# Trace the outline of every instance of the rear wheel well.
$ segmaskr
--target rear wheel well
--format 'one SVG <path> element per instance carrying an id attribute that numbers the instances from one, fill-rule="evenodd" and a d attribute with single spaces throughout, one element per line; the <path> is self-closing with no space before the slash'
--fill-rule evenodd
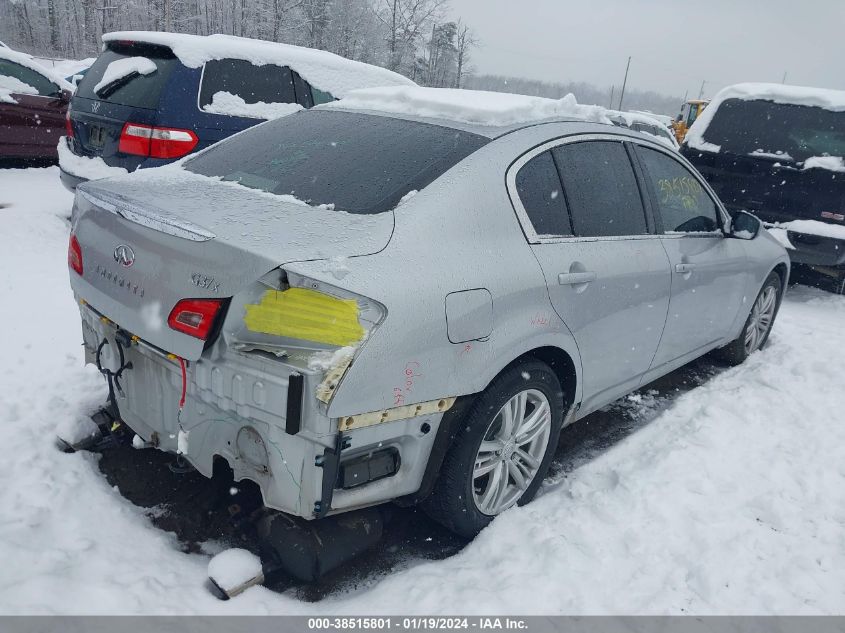
<path id="1" fill-rule="evenodd" d="M 535 359 L 543 362 L 549 366 L 555 374 L 562 387 L 565 410 L 573 404 L 575 398 L 577 382 L 577 376 L 574 363 L 569 354 L 557 347 L 547 346 L 532 350 L 515 359 L 508 367 L 515 365 L 527 359 Z"/>

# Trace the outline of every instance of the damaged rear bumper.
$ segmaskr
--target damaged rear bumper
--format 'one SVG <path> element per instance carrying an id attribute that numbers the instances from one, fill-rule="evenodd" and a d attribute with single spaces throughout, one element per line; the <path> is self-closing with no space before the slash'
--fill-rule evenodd
<path id="1" fill-rule="evenodd" d="M 98 347 L 102 366 L 118 370 L 120 350 L 127 364 L 114 395 L 122 421 L 149 445 L 167 452 L 180 453 L 205 477 L 213 476 L 216 461 L 223 459 L 232 470 L 235 480 L 251 480 L 259 486 L 265 506 L 308 519 L 368 506 L 413 494 L 420 488 L 443 413 L 455 400 L 449 399 L 402 411 L 367 413 L 359 420 L 328 418 L 326 405 L 317 398 L 325 373 L 262 353 L 232 349 L 220 340 L 204 351 L 199 361 L 187 363 L 185 404 L 181 410 L 182 374 L 178 359 L 128 333 L 118 337 L 119 327 L 83 301 L 80 305 L 86 362 L 95 364 Z"/>

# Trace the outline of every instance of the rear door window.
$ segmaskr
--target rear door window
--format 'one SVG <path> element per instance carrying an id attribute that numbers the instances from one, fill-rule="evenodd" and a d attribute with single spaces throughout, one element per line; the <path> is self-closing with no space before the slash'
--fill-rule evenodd
<path id="1" fill-rule="evenodd" d="M 10 77 L 36 89 L 38 95 L 47 96 L 57 95 L 60 91 L 58 86 L 39 73 L 29 68 L 8 60 L 0 59 L 0 76 Z"/>
<path id="2" fill-rule="evenodd" d="M 572 235 L 572 230 L 559 176 L 550 150 L 546 151 L 533 158 L 520 168 L 515 180 L 516 190 L 523 207 L 537 235 Z"/>
<path id="3" fill-rule="evenodd" d="M 199 100 L 200 108 L 211 105 L 215 94 L 222 92 L 239 97 L 247 104 L 264 103 L 297 103 L 293 75 L 290 68 L 271 64 L 257 66 L 246 60 L 230 59 L 208 61 L 204 68 Z"/>
<path id="4" fill-rule="evenodd" d="M 696 178 L 683 164 L 661 152 L 640 146 L 637 150 L 645 167 L 647 177 L 653 189 L 659 213 L 662 220 L 664 231 L 693 233 L 712 232 L 719 230 L 717 206 Z"/>
<path id="5" fill-rule="evenodd" d="M 644 209 L 637 181 L 625 147 L 618 141 L 586 141 L 561 145 L 552 150 L 562 181 L 571 218 L 574 235 L 585 237 L 625 236 L 648 234 Z"/>
<path id="6" fill-rule="evenodd" d="M 150 109 L 157 109 L 161 94 L 173 71 L 180 63 L 171 50 L 165 47 L 138 43 L 122 43 L 109 43 L 109 48 L 103 51 L 79 83 L 75 96 L 122 105 Z M 156 66 L 155 72 L 145 75 L 135 73 L 127 76 L 100 95 L 95 93 L 94 89 L 102 78 L 110 63 L 129 57 L 144 57 L 150 59 Z"/>

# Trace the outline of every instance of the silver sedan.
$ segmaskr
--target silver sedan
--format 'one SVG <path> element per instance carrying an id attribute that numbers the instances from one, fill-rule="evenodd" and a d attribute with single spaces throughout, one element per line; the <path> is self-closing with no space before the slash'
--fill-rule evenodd
<path id="1" fill-rule="evenodd" d="M 789 275 L 788 254 L 749 214 L 730 215 L 689 162 L 651 138 L 613 125 L 556 118 L 495 126 L 393 113 L 344 109 L 341 103 L 259 125 L 177 165 L 84 185 L 77 192 L 69 254 L 71 284 L 80 303 L 87 359 L 102 370 L 111 386 L 113 409 L 145 445 L 180 454 L 208 478 L 226 469 L 232 478 L 256 482 L 267 507 L 311 520 L 392 500 L 422 504 L 431 515 L 459 534 L 474 535 L 506 508 L 531 501 L 545 476 L 564 426 L 713 349 L 738 364 L 766 343 Z"/>

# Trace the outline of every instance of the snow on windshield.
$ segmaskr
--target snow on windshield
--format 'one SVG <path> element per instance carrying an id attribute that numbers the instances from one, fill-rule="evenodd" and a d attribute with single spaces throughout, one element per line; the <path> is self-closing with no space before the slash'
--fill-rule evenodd
<path id="1" fill-rule="evenodd" d="M 18 102 L 11 96 L 13 93 L 20 94 L 25 94 L 38 95 L 38 90 L 32 86 L 14 77 L 0 75 L 0 102 L 10 103 L 14 104 Z"/>
<path id="2" fill-rule="evenodd" d="M 225 91 L 217 91 L 212 97 L 212 102 L 202 107 L 203 111 L 210 113 L 270 120 L 292 114 L 303 109 L 301 105 L 293 103 L 266 103 L 262 101 L 254 103 L 248 103 L 241 97 Z"/>
<path id="3" fill-rule="evenodd" d="M 113 85 L 121 80 L 134 75 L 148 75 L 153 73 L 157 70 L 157 66 L 153 61 L 145 57 L 138 56 L 134 57 L 127 57 L 115 60 L 107 66 L 100 81 L 94 86 L 94 93 L 99 94 L 103 89 Z"/>
<path id="4" fill-rule="evenodd" d="M 600 106 L 580 105 L 571 93 L 559 100 L 515 94 L 460 89 L 428 88 L 413 86 L 364 89 L 353 91 L 341 101 L 323 105 L 318 107 L 379 111 L 429 118 L 439 118 L 466 123 L 494 126 L 501 126 L 553 118 L 568 117 L 604 123 L 611 123 L 606 110 Z"/>
<path id="5" fill-rule="evenodd" d="M 135 31 L 109 33 L 103 36 L 104 43 L 122 40 L 145 42 L 169 47 L 182 63 L 189 68 L 198 68 L 210 60 L 219 59 L 242 59 L 257 65 L 273 64 L 289 67 L 297 72 L 313 86 L 336 97 L 342 97 L 350 91 L 361 87 L 416 85 L 410 79 L 386 69 L 361 62 L 349 60 L 329 52 L 297 46 L 220 34 L 205 36 L 159 32 Z"/>
<path id="6" fill-rule="evenodd" d="M 685 143 L 692 148 L 717 154 L 723 148 L 719 145 L 705 140 L 705 134 L 720 107 L 728 100 L 755 101 L 766 101 L 778 104 L 803 106 L 820 108 L 830 112 L 845 112 L 845 91 L 762 83 L 744 83 L 726 87 L 715 96 L 708 107 L 701 113 L 686 134 Z M 761 148 L 761 152 L 776 153 L 777 148 Z"/>

